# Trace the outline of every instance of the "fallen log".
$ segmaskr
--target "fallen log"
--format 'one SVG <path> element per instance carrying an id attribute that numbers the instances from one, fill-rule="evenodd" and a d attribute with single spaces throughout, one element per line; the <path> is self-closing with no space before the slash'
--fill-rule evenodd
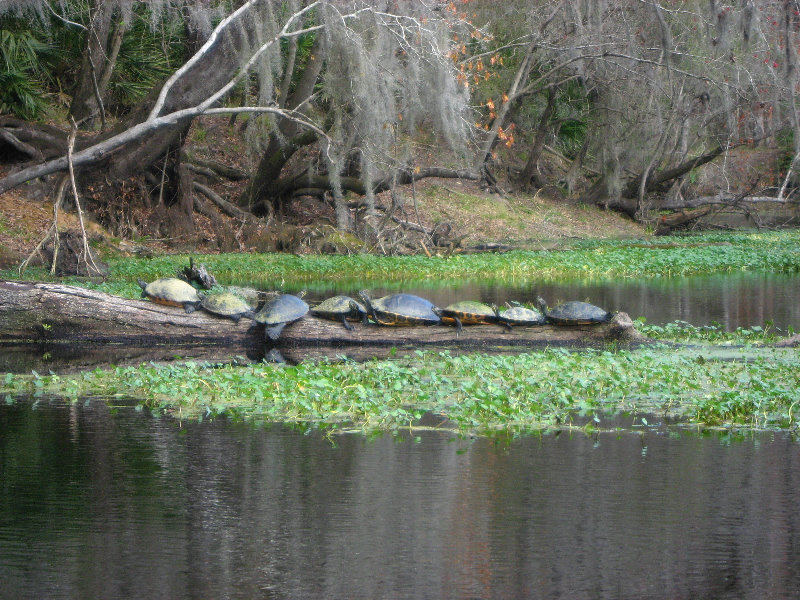
<path id="1" fill-rule="evenodd" d="M 777 342 L 776 345 L 778 347 L 800 347 L 800 334 L 796 334 L 786 338 Z"/>
<path id="2" fill-rule="evenodd" d="M 260 361 L 272 347 L 267 346 L 262 328 L 247 318 L 238 323 L 200 311 L 188 315 L 182 309 L 160 305 L 144 300 L 122 298 L 97 291 L 62 284 L 0 280 L 0 343 L 7 347 L 24 345 L 40 347 L 68 344 L 91 353 L 99 346 L 109 350 L 107 362 L 148 361 L 146 348 L 154 361 L 177 355 L 217 361 L 244 357 Z M 387 356 L 420 349 L 497 352 L 515 352 L 544 347 L 602 347 L 610 342 L 637 344 L 649 341 L 636 331 L 629 315 L 619 312 L 608 323 L 573 327 L 550 326 L 517 327 L 510 331 L 495 325 L 469 326 L 459 336 L 454 327 L 445 326 L 397 328 L 355 324 L 353 331 L 346 330 L 341 324 L 309 315 L 286 327 L 274 346 L 290 362 L 313 358 L 346 356 L 358 360 Z M 117 356 L 111 353 L 112 347 L 123 350 Z"/>
<path id="3" fill-rule="evenodd" d="M 678 198 L 673 198 L 657 206 L 658 210 L 681 210 L 695 208 L 707 205 L 729 205 L 770 203 L 788 205 L 795 205 L 799 203 L 795 200 L 766 196 L 740 196 L 732 194 L 721 193 L 716 195 L 697 197 L 688 199 Z"/>
<path id="4" fill-rule="evenodd" d="M 667 215 L 661 216 L 658 221 L 658 226 L 654 234 L 658 236 L 668 235 L 677 226 L 684 225 L 709 213 L 711 210 L 711 206 L 704 206 L 693 210 L 683 210 Z"/>

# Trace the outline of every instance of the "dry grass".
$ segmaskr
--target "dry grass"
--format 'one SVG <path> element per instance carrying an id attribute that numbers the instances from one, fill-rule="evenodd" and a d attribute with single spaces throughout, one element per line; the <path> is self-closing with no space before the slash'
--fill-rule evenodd
<path id="1" fill-rule="evenodd" d="M 417 184 L 416 195 L 421 219 L 429 228 L 439 221 L 452 224 L 455 236 L 466 234 L 465 243 L 493 242 L 523 244 L 570 237 L 640 237 L 647 234 L 643 227 L 618 214 L 595 207 L 569 203 L 544 191 L 532 195 L 515 193 L 503 196 L 482 190 L 472 182 L 449 180 L 430 180 Z M 409 199 L 406 209 L 413 216 L 412 204 Z"/>

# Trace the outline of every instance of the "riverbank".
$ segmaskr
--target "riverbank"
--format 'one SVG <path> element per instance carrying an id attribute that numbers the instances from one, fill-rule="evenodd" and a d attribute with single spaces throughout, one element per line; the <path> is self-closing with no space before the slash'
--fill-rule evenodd
<path id="1" fill-rule="evenodd" d="M 457 248 L 435 247 L 429 238 L 404 249 L 405 254 L 442 255 L 480 244 L 491 244 L 530 249 L 554 248 L 577 239 L 630 239 L 651 237 L 647 227 L 622 215 L 596 207 L 566 201 L 558 190 L 543 190 L 537 194 L 512 193 L 501 196 L 469 181 L 430 178 L 406 189 L 407 205 L 400 215 L 411 227 L 432 231 L 438 229 L 451 231 L 447 239 L 460 241 Z M 212 220 L 202 214 L 194 214 L 191 234 L 170 236 L 157 235 L 146 231 L 150 216 L 145 208 L 121 207 L 116 231 L 106 229 L 89 217 L 88 230 L 92 245 L 109 257 L 159 256 L 180 253 L 212 254 L 283 251 L 302 256 L 334 252 L 346 255 L 365 252 L 373 255 L 397 254 L 400 249 L 366 245 L 353 236 L 337 234 L 331 225 L 332 214 L 328 204 L 309 197 L 296 198 L 286 209 L 290 216 L 246 228 L 235 218 L 220 213 Z M 52 190 L 43 184 L 33 184 L 0 195 L 0 270 L 14 268 L 29 255 L 46 234 L 53 221 Z M 80 232 L 76 213 L 63 210 L 59 214 L 59 229 Z M 418 235 L 413 228 L 405 232 L 401 226 L 393 222 L 398 239 L 408 234 L 410 242 Z M 235 196 L 236 186 L 216 190 L 227 197 Z M 0 177 L 5 172 L 0 164 Z"/>

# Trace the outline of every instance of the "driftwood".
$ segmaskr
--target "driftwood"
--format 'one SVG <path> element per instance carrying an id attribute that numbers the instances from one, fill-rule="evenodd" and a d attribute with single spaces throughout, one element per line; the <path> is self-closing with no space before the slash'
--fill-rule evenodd
<path id="1" fill-rule="evenodd" d="M 195 265 L 193 258 L 190 257 L 190 261 L 189 266 L 178 270 L 177 277 L 188 283 L 198 286 L 205 290 L 211 290 L 217 283 L 215 277 L 209 272 L 204 264 Z"/>
<path id="2" fill-rule="evenodd" d="M 740 203 L 749 204 L 770 203 L 781 204 L 789 206 L 798 204 L 797 200 L 781 199 L 776 197 L 764 196 L 739 196 L 732 194 L 721 193 L 716 195 L 698 197 L 687 199 L 679 199 L 675 198 L 658 205 L 658 209 L 671 210 L 678 210 L 698 207 L 708 205 L 735 205 Z"/>
<path id="3" fill-rule="evenodd" d="M 776 347 L 800 347 L 800 334 L 795 334 L 776 343 Z"/>
<path id="4" fill-rule="evenodd" d="M 693 210 L 684 210 L 668 215 L 661 216 L 657 222 L 658 226 L 655 231 L 655 235 L 667 235 L 671 232 L 673 228 L 686 224 L 708 214 L 711 210 L 711 206 L 704 206 Z"/>
<path id="5" fill-rule="evenodd" d="M 59 284 L 0 280 L 0 343 L 7 347 L 25 345 L 66 345 L 88 355 L 102 348 L 99 354 L 107 362 L 158 360 L 179 356 L 210 360 L 234 360 L 237 356 L 259 361 L 271 348 L 266 345 L 262 327 L 247 318 L 237 323 L 199 311 L 187 315 L 183 309 L 159 305 L 146 300 L 132 300 L 93 290 Z M 420 349 L 441 349 L 498 352 L 548 347 L 601 347 L 611 341 L 628 344 L 648 341 L 636 329 L 626 313 L 617 313 L 609 323 L 591 326 L 567 327 L 548 326 L 518 327 L 509 332 L 497 325 L 466 326 L 460 336 L 452 326 L 416 327 L 382 327 L 355 323 L 353 332 L 346 330 L 341 324 L 309 315 L 286 327 L 274 347 L 290 362 L 312 358 L 345 356 L 360 360 Z"/>

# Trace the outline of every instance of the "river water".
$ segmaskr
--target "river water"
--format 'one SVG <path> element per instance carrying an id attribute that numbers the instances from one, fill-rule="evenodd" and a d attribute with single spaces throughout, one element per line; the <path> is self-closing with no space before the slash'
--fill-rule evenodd
<path id="1" fill-rule="evenodd" d="M 433 431 L 371 439 L 355 434 L 327 439 L 317 432 L 225 422 L 183 423 L 126 407 L 110 408 L 100 400 L 70 405 L 42 400 L 0 405 L 0 598 L 290 598 L 421 599 L 428 598 L 711 599 L 796 599 L 800 590 L 800 443 L 783 433 L 754 434 L 740 438 L 657 427 L 634 433 L 567 434 L 524 437 L 515 440 L 454 438 L 450 433 Z"/>
<path id="2" fill-rule="evenodd" d="M 551 305 L 572 300 L 584 300 L 608 309 L 625 311 L 633 318 L 644 317 L 648 323 L 660 325 L 680 320 L 699 326 L 717 323 L 729 332 L 741 327 L 764 326 L 769 323 L 783 331 L 791 327 L 800 331 L 800 278 L 796 275 L 749 273 L 735 273 L 704 276 L 631 279 L 524 282 L 517 284 L 472 283 L 442 286 L 433 281 L 425 285 L 413 283 L 397 288 L 375 287 L 371 290 L 376 297 L 400 290 L 426 297 L 441 308 L 459 300 L 478 300 L 500 306 L 510 300 L 534 303 L 539 294 Z M 357 294 L 363 285 L 327 283 L 308 287 L 309 297 L 313 300 L 320 300 L 337 293 Z"/>

